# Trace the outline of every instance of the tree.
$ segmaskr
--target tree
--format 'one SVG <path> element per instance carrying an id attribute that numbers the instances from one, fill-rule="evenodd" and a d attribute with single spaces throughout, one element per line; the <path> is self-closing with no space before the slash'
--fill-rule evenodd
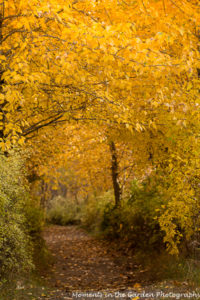
<path id="1" fill-rule="evenodd" d="M 21 144 L 29 139 L 30 143 L 43 139 L 44 131 L 47 136 L 52 133 L 56 137 L 56 130 L 68 126 L 68 122 L 89 121 L 99 128 L 107 128 L 111 137 L 121 133 L 121 141 L 132 144 L 135 163 L 135 173 L 151 169 L 160 181 L 160 189 L 165 198 L 164 211 L 160 210 L 159 218 L 161 227 L 166 233 L 166 241 L 173 252 L 177 251 L 177 244 L 181 238 L 177 227 L 182 226 L 188 238 L 194 232 L 193 219 L 196 218 L 194 207 L 198 210 L 199 146 L 199 80 L 197 72 L 199 65 L 199 44 L 198 29 L 200 16 L 199 3 L 195 1 L 170 0 L 120 1 L 115 0 L 103 1 L 62 1 L 52 0 L 40 2 L 39 0 L 23 1 L 5 1 L 3 5 L 1 28 L 1 104 L 1 146 L 5 151 L 17 143 Z M 62 152 L 62 143 L 59 139 L 56 156 Z M 187 206 L 187 217 L 182 217 L 182 208 Z"/>

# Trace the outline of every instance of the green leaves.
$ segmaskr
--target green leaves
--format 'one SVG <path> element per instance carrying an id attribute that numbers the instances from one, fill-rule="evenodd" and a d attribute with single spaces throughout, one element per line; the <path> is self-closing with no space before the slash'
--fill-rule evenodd
<path id="1" fill-rule="evenodd" d="M 29 270 L 33 267 L 31 257 L 31 249 L 30 238 L 27 234 L 24 227 L 25 225 L 25 216 L 23 210 L 26 200 L 27 202 L 28 194 L 22 180 L 24 176 L 21 167 L 20 157 L 13 154 L 7 158 L 2 154 L 0 156 L 0 210 L 1 214 L 0 223 L 0 260 L 1 264 L 0 271 L 0 286 L 3 279 L 9 280 L 13 279 L 11 274 L 18 274 Z"/>

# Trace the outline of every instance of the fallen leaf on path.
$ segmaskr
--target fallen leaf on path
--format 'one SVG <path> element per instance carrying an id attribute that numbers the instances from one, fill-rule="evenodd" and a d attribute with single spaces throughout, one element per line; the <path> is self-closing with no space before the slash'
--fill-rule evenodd
<path id="1" fill-rule="evenodd" d="M 141 288 L 141 284 L 137 283 L 135 283 L 133 287 L 136 289 L 140 290 Z"/>

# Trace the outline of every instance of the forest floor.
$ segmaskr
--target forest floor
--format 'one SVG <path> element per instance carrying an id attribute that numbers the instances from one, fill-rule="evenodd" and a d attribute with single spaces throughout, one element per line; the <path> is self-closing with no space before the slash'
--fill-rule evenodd
<path id="1" fill-rule="evenodd" d="M 48 269 L 42 271 L 42 280 L 39 284 L 33 283 L 26 285 L 19 282 L 17 292 L 13 298 L 7 298 L 14 300 L 22 300 L 27 299 L 34 300 L 45 299 L 49 300 L 86 299 L 148 299 L 184 299 L 188 298 L 193 299 L 200 299 L 200 291 L 189 286 L 187 282 L 179 282 L 172 280 L 159 280 L 159 269 L 154 269 L 144 268 L 142 264 L 135 259 L 133 253 L 128 251 L 121 251 L 116 243 L 112 243 L 108 241 L 97 239 L 91 236 L 86 232 L 76 226 L 53 226 L 46 227 L 43 234 L 45 240 L 52 257 Z M 166 261 L 166 264 L 170 263 Z"/>

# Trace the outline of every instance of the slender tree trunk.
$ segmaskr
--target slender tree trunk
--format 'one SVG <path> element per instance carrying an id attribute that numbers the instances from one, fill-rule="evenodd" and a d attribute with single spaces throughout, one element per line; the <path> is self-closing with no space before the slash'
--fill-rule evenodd
<path id="1" fill-rule="evenodd" d="M 114 191 L 115 201 L 115 205 L 116 207 L 119 206 L 121 198 L 121 191 L 119 183 L 118 163 L 117 159 L 117 155 L 115 143 L 112 141 L 110 142 L 111 160 L 111 166 L 112 178 Z"/>

